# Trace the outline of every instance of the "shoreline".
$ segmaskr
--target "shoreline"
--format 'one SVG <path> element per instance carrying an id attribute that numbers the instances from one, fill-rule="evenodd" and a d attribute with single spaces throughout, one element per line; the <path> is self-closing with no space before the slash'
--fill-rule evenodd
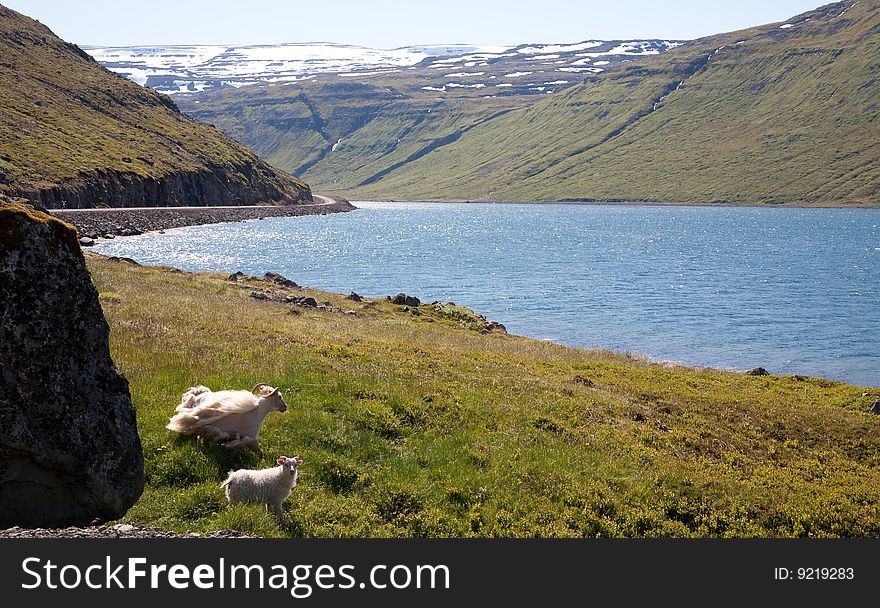
<path id="1" fill-rule="evenodd" d="M 83 246 L 91 246 L 99 239 L 114 238 L 118 236 L 132 236 L 144 233 L 190 226 L 243 221 L 275 217 L 292 217 L 310 215 L 323 215 L 353 211 L 357 208 L 345 199 L 326 195 L 314 195 L 314 199 L 320 199 L 325 202 L 299 205 L 266 206 L 204 207 L 161 207 L 78 209 L 48 209 L 51 215 L 74 226 Z"/>
<path id="2" fill-rule="evenodd" d="M 684 369 L 698 372 L 707 371 L 752 376 L 764 376 L 781 378 L 788 377 L 800 380 L 815 379 L 836 384 L 855 386 L 873 394 L 880 400 L 880 384 L 857 384 L 852 381 L 825 375 L 813 375 L 809 372 L 799 373 L 781 373 L 763 368 L 763 364 L 751 367 L 721 367 L 660 357 L 641 351 L 636 352 L 617 350 L 599 345 L 575 345 L 525 334 L 507 332 L 506 327 L 503 333 L 514 338 L 524 339 L 579 351 L 602 352 L 634 361 L 669 369 Z M 227 274 L 228 270 L 185 270 L 175 267 L 158 264 L 143 264 L 129 258 L 122 258 L 101 253 L 90 251 L 88 255 L 98 257 L 110 261 L 123 262 L 148 268 L 172 268 L 177 272 L 199 275 Z M 241 275 L 245 283 L 267 283 L 272 288 L 277 288 L 286 277 L 271 270 L 263 270 L 264 276 Z M 295 289 L 318 293 L 323 297 L 347 298 L 343 292 L 328 291 L 322 287 L 296 284 Z M 376 301 L 391 300 L 391 296 L 372 296 L 360 295 L 366 301 Z M 481 312 L 473 309 L 466 305 L 458 305 L 469 310 L 477 316 L 486 319 Z M 487 320 L 488 324 L 505 326 L 501 323 Z M 233 273 L 227 280 L 238 280 Z M 273 274 L 276 278 L 266 278 Z"/>
<path id="3" fill-rule="evenodd" d="M 102 240 L 191 226 L 237 222 L 276 217 L 291 217 L 348 212 L 357 209 L 349 200 L 333 195 L 315 195 L 326 202 L 298 205 L 271 206 L 163 207 L 124 207 L 81 209 L 47 209 L 48 213 L 74 226 L 77 230 L 82 246 L 91 246 Z M 880 209 L 880 205 L 788 204 L 771 205 L 760 203 L 735 204 L 723 202 L 701 203 L 675 202 L 562 200 L 558 201 L 496 201 L 444 199 L 425 200 L 365 199 L 359 202 L 380 203 L 523 205 L 624 206 L 662 207 L 753 208 L 848 209 Z"/>
<path id="4" fill-rule="evenodd" d="M 757 203 L 708 202 L 704 203 L 687 202 L 590 200 L 527 201 L 501 200 L 446 199 L 413 200 L 352 198 L 358 202 L 389 203 L 472 204 L 525 205 L 618 206 L 665 207 L 718 208 L 810 209 L 880 209 L 880 204 L 837 204 L 832 202 L 826 203 L 781 203 L 777 204 Z"/>
<path id="5" fill-rule="evenodd" d="M 314 205 L 313 207 L 323 207 L 322 211 L 309 211 L 302 213 L 303 209 L 296 209 L 297 213 L 283 213 L 288 208 L 280 207 L 224 207 L 202 208 L 160 208 L 159 211 L 172 211 L 176 210 L 218 212 L 253 211 L 258 214 L 262 211 L 268 211 L 267 215 L 258 215 L 234 219 L 225 218 L 182 224 L 178 226 L 169 226 L 167 229 L 194 225 L 218 223 L 229 223 L 264 217 L 277 217 L 316 214 L 325 214 L 338 211 L 325 211 L 337 204 L 343 204 L 348 207 L 339 211 L 347 211 L 358 209 L 348 201 L 325 195 L 314 195 L 330 202 L 324 205 Z M 698 362 L 689 362 L 678 359 L 670 359 L 639 350 L 632 352 L 617 351 L 601 345 L 587 346 L 548 340 L 547 341 L 567 348 L 608 351 L 620 355 L 627 355 L 634 359 L 639 359 L 662 367 L 700 369 L 743 374 L 753 370 L 762 369 L 766 362 L 751 362 L 745 366 L 726 366 L 720 367 Z M 768 376 L 814 377 L 829 381 L 855 385 L 853 381 L 820 373 L 822 375 L 814 375 L 810 372 L 800 371 L 785 373 L 770 369 Z M 554 204 L 599 205 L 606 203 L 565 202 L 567 203 L 515 202 L 502 203 L 497 204 Z M 109 210 L 98 210 L 118 213 L 128 211 L 132 213 L 143 211 L 151 213 L 156 209 L 133 209 L 117 208 Z M 388 202 L 435 203 L 439 201 L 354 201 L 358 202 Z M 872 383 L 858 385 L 871 390 L 880 390 L 880 385 Z M 521 337 L 541 341 L 545 341 L 535 335 L 515 334 Z M 98 236 L 96 241 L 86 246 L 96 245 L 109 240 Z M 472 204 L 496 204 L 478 201 L 457 201 Z M 325 291 L 324 287 L 304 286 L 304 288 Z M 232 270 L 219 270 L 215 268 L 206 271 L 211 272 L 232 272 Z M 148 231 L 165 230 L 166 228 L 155 228 Z M 642 203 L 630 203 L 633 205 L 646 206 Z M 115 236 L 130 236 L 122 233 Z M 95 255 L 108 256 L 95 252 Z M 626 203 L 614 203 L 621 206 Z M 340 293 L 334 295 L 345 295 Z"/>

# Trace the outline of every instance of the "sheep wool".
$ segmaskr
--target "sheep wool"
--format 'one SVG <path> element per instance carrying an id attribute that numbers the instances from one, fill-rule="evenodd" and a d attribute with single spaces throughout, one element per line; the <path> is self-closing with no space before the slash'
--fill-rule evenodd
<path id="1" fill-rule="evenodd" d="M 292 488 L 296 485 L 298 476 L 298 466 L 304 462 L 297 456 L 290 457 L 280 456 L 277 460 L 278 466 L 259 470 L 241 469 L 230 472 L 227 478 L 220 486 L 225 489 L 226 496 L 230 505 L 243 502 L 260 503 L 271 506 L 279 519 L 284 519 L 283 502 L 292 492 Z"/>
<path id="2" fill-rule="evenodd" d="M 169 420 L 167 428 L 185 435 L 198 437 L 202 439 L 218 443 L 230 449 L 249 448 L 258 454 L 262 454 L 257 437 L 259 430 L 266 415 L 273 411 L 284 412 L 287 408 L 279 389 L 260 382 L 251 391 L 239 390 L 213 391 L 202 385 L 192 387 L 183 394 L 181 403 L 176 408 L 178 413 Z M 258 389 L 261 391 L 257 396 L 252 393 Z"/>

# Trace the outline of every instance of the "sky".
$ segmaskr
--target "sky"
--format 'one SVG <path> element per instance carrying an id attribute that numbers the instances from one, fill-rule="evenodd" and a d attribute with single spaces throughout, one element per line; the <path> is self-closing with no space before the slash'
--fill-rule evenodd
<path id="1" fill-rule="evenodd" d="M 585 0 L 430 0 L 283 0 L 0 0 L 2 4 L 42 22 L 64 39 L 81 45 L 114 46 L 190 44 L 270 44 L 286 42 L 332 42 L 386 49 L 418 44 L 467 43 L 512 46 L 524 43 L 575 42 L 591 39 L 633 39 L 640 38 L 689 39 L 783 20 L 826 3 L 821 0 Z"/>

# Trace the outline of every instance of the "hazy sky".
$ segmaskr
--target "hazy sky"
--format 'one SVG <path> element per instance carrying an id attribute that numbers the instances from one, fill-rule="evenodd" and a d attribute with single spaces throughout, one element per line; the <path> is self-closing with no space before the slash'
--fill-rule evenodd
<path id="1" fill-rule="evenodd" d="M 823 0 L 573 0 L 437 0 L 433 1 L 373 0 L 137 0 L 0 0 L 2 4 L 41 21 L 64 39 L 83 45 L 201 44 L 257 44 L 324 41 L 383 48 L 432 43 L 475 43 L 509 45 L 524 43 L 573 42 L 591 39 L 657 38 L 688 39 L 782 20 L 823 4 Z"/>

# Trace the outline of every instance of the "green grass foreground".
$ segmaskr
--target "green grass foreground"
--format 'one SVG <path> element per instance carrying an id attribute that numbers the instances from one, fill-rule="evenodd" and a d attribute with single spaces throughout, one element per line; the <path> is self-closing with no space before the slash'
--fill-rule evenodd
<path id="1" fill-rule="evenodd" d="M 867 413 L 876 391 L 822 379 L 793 376 L 754 377 L 713 370 L 666 366 L 611 352 L 575 349 L 500 333 L 480 334 L 476 318 L 460 308 L 422 306 L 419 318 L 384 300 L 347 301 L 339 294 L 291 290 L 357 313 L 353 316 L 251 299 L 252 287 L 229 282 L 218 273 L 190 274 L 163 267 L 138 267 L 90 255 L 87 261 L 111 327 L 112 358 L 129 380 L 145 456 L 146 491 L 123 521 L 181 531 L 231 529 L 267 537 L 649 537 L 880 536 L 880 417 Z M 260 435 L 265 458 L 182 439 L 164 427 L 185 389 L 198 383 L 214 388 L 248 388 L 260 380 L 282 388 L 289 410 L 268 415 Z M 291 520 L 281 525 L 259 505 L 228 507 L 219 484 L 231 468 L 271 466 L 278 454 L 302 456 L 299 483 L 284 506 Z"/>

